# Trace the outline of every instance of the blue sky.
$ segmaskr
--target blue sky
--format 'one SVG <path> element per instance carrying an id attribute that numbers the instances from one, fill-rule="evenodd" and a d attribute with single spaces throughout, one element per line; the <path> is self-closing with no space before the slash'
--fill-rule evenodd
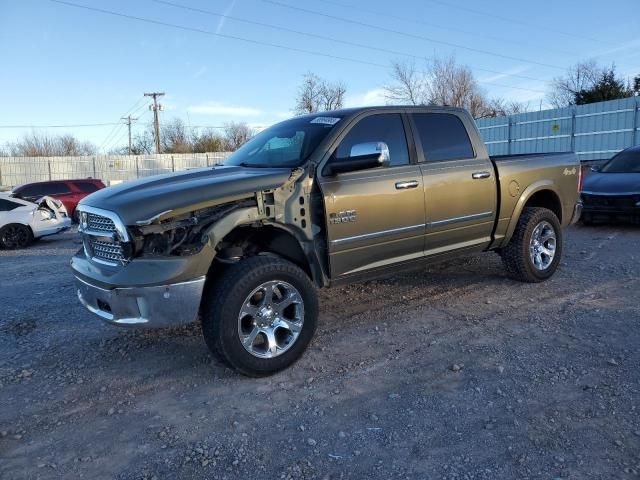
<path id="1" fill-rule="evenodd" d="M 526 2 L 509 0 L 246 0 L 169 0 L 174 3 L 208 11 L 219 15 L 187 10 L 149 0 L 67 0 L 82 5 L 210 32 L 206 34 L 86 10 L 45 0 L 0 0 L 0 53 L 3 68 L 0 83 L 0 127 L 15 125 L 66 125 L 116 123 L 132 106 L 140 119 L 133 131 L 144 128 L 152 119 L 142 92 L 165 91 L 161 121 L 179 116 L 192 126 L 218 126 L 230 121 L 244 121 L 257 126 L 268 125 L 289 116 L 302 75 L 310 70 L 330 80 L 342 80 L 347 86 L 347 105 L 385 104 L 381 87 L 390 80 L 388 66 L 392 60 L 454 55 L 458 63 L 469 65 L 489 95 L 528 102 L 537 108 L 551 79 L 575 62 L 593 57 L 603 64 L 615 63 L 619 73 L 626 77 L 640 73 L 640 35 L 638 31 L 637 0 L 617 0 L 609 10 L 592 0 L 542 0 Z M 48 128 L 47 133 L 71 133 L 106 149 L 126 144 L 126 128 L 106 125 L 93 127 Z M 237 21 L 240 18 L 399 53 L 394 54 Z M 0 145 L 15 139 L 32 128 L 0 128 Z M 350 59 L 346 60 L 259 44 L 268 43 Z M 313 14 L 285 6 L 319 12 L 330 17 Z M 259 43 L 229 38 L 238 37 Z M 350 23 L 332 17 L 350 19 Z"/>

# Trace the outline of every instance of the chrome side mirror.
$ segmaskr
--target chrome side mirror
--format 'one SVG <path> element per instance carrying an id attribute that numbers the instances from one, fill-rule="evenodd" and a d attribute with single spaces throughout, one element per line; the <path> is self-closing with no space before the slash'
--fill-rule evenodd
<path id="1" fill-rule="evenodd" d="M 376 157 L 380 166 L 388 166 L 390 162 L 390 154 L 388 146 L 385 142 L 366 142 L 353 145 L 351 149 L 349 158 Z"/>

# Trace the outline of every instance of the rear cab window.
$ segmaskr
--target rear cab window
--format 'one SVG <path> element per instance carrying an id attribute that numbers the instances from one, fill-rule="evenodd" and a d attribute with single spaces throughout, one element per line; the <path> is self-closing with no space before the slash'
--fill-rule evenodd
<path id="1" fill-rule="evenodd" d="M 446 113 L 413 113 L 411 114 L 424 155 L 424 161 L 428 162 L 474 158 L 475 154 L 466 128 L 458 116 Z"/>

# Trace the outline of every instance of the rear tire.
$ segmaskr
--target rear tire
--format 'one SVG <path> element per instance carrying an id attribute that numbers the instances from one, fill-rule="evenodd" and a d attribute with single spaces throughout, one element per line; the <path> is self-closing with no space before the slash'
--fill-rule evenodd
<path id="1" fill-rule="evenodd" d="M 30 227 L 20 224 L 15 223 L 6 225 L 0 229 L 0 247 L 7 249 L 15 249 L 24 248 L 30 245 L 34 241 L 34 237 Z"/>
<path id="2" fill-rule="evenodd" d="M 293 263 L 272 255 L 260 255 L 241 260 L 225 270 L 220 277 L 207 286 L 202 309 L 202 325 L 204 338 L 210 350 L 230 366 L 245 375 L 255 377 L 271 375 L 293 364 L 304 352 L 313 336 L 317 325 L 318 303 L 316 290 L 306 273 Z"/>
<path id="3" fill-rule="evenodd" d="M 506 269 L 513 278 L 523 282 L 534 283 L 546 280 L 552 276 L 556 270 L 561 258 L 563 242 L 561 226 L 557 217 L 551 210 L 544 208 L 529 208 L 523 210 L 513 235 L 509 243 L 501 252 L 502 259 Z"/>

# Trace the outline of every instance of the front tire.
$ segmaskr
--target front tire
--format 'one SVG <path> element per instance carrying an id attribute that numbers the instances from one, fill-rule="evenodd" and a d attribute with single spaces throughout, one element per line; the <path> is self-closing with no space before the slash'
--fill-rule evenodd
<path id="1" fill-rule="evenodd" d="M 8 224 L 0 229 L 0 247 L 7 249 L 15 249 L 24 248 L 30 245 L 34 241 L 34 237 L 30 227 L 20 224 L 15 223 L 13 224 Z"/>
<path id="2" fill-rule="evenodd" d="M 255 377 L 271 375 L 293 364 L 304 352 L 314 334 L 317 325 L 318 309 L 317 293 L 307 274 L 293 263 L 273 255 L 261 255 L 241 260 L 230 267 L 215 281 L 211 282 L 206 289 L 202 312 L 202 325 L 204 338 L 210 350 L 233 368 L 245 375 Z"/>
<path id="3" fill-rule="evenodd" d="M 513 278 L 523 282 L 534 283 L 546 280 L 552 276 L 556 270 L 561 258 L 563 243 L 561 226 L 557 217 L 551 210 L 544 208 L 534 208 L 528 207 L 523 210 L 513 235 L 508 245 L 502 249 L 501 256 L 506 269 Z"/>

